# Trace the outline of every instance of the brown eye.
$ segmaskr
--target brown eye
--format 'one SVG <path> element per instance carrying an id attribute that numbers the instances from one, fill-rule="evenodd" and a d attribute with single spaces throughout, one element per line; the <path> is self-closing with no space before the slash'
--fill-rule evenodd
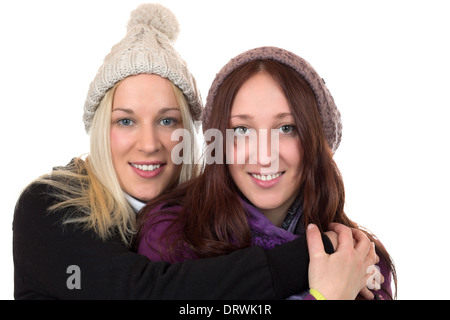
<path id="1" fill-rule="evenodd" d="M 238 126 L 233 129 L 236 135 L 245 135 L 249 134 L 250 130 L 250 129 L 247 128 L 242 126 Z"/>
<path id="2" fill-rule="evenodd" d="M 295 132 L 295 127 L 292 125 L 285 125 L 281 127 L 280 126 L 279 131 L 282 133 L 286 134 L 290 134 L 294 132 Z"/>

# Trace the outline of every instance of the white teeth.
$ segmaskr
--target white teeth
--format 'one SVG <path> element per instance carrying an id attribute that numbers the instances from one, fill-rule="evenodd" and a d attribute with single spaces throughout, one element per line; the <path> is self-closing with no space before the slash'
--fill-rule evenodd
<path id="1" fill-rule="evenodd" d="M 259 180 L 264 181 L 270 181 L 277 178 L 282 174 L 280 173 L 276 173 L 278 174 L 268 175 L 264 175 L 252 174 L 253 177 Z"/>
<path id="2" fill-rule="evenodd" d="M 138 170 L 147 171 L 153 171 L 160 168 L 161 166 L 160 164 L 154 165 L 142 165 L 130 164 L 134 167 L 140 169 Z"/>

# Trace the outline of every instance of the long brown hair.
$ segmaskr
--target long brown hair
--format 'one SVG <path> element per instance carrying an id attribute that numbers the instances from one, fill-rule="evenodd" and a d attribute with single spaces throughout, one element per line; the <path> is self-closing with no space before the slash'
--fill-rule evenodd
<path id="1" fill-rule="evenodd" d="M 343 180 L 333 158 L 333 154 L 325 138 L 314 94 L 307 82 L 296 72 L 289 67 L 272 60 L 251 61 L 236 69 L 224 80 L 215 97 L 208 123 L 204 123 L 203 130 L 214 128 L 220 130 L 225 137 L 234 99 L 241 86 L 252 76 L 258 72 L 264 71 L 271 75 L 284 92 L 290 105 L 300 139 L 303 151 L 301 184 L 299 190 L 303 197 L 302 221 L 306 227 L 310 223 L 314 223 L 323 231 L 327 231 L 330 222 L 337 222 L 353 228 L 362 229 L 344 214 L 345 194 Z M 168 206 L 178 205 L 182 207 L 181 213 L 173 217 L 173 226 L 181 224 L 183 232 L 178 239 L 174 232 L 165 233 L 166 244 L 174 252 L 181 242 L 199 257 L 211 257 L 229 253 L 237 249 L 249 246 L 251 242 L 251 234 L 244 209 L 240 201 L 240 192 L 233 181 L 228 171 L 227 165 L 215 163 L 205 166 L 203 173 L 198 177 L 182 185 L 173 191 L 148 204 L 144 212 L 152 210 L 156 205 L 164 203 Z M 363 230 L 375 244 L 377 253 L 386 263 L 393 276 L 396 288 L 396 275 L 394 265 L 387 251 L 373 235 Z M 141 226 L 145 225 L 151 217 L 155 217 L 158 213 L 154 212 L 141 220 Z M 223 154 L 227 153 L 224 145 Z"/>

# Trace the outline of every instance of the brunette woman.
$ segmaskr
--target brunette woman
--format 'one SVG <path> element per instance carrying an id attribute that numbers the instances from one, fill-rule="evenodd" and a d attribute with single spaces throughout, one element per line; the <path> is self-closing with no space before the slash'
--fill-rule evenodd
<path id="1" fill-rule="evenodd" d="M 262 47 L 244 53 L 231 60 L 217 75 L 210 89 L 203 118 L 203 128 L 207 142 L 204 171 L 201 175 L 149 204 L 141 228 L 139 251 L 153 259 L 173 261 L 217 256 L 255 245 L 270 249 L 304 235 L 308 226 L 317 226 L 321 231 L 342 231 L 343 225 L 351 228 L 357 245 L 349 245 L 348 239 L 340 232 L 337 252 L 324 259 L 324 255 L 311 252 L 310 277 L 311 292 L 302 293 L 294 298 L 324 297 L 331 299 L 360 297 L 368 299 L 379 298 L 391 298 L 391 275 L 395 276 L 395 268 L 386 250 L 373 235 L 361 231 L 358 225 L 350 220 L 344 212 L 344 185 L 332 155 L 340 144 L 342 128 L 340 114 L 323 80 L 305 60 L 288 51 L 272 47 Z M 377 289 L 365 272 L 370 269 L 376 274 L 379 269 L 367 267 L 378 262 L 382 275 L 378 274 L 378 283 L 385 279 L 382 289 L 375 295 L 366 288 Z M 270 152 L 268 160 L 253 152 L 257 149 L 250 143 L 261 139 L 269 145 Z M 226 142 L 220 147 L 220 138 L 209 139 L 209 130 L 219 131 Z M 354 259 L 343 264 L 340 258 L 346 249 Z M 375 243 L 380 262 L 372 250 L 368 250 L 369 239 Z M 243 137 L 249 140 L 243 144 L 237 141 Z M 268 132 L 277 132 L 275 141 Z M 219 153 L 224 155 L 223 161 L 217 161 Z M 234 132 L 232 140 L 226 130 Z M 317 270 L 328 270 L 325 274 Z M 330 268 L 324 268 L 325 261 Z"/>

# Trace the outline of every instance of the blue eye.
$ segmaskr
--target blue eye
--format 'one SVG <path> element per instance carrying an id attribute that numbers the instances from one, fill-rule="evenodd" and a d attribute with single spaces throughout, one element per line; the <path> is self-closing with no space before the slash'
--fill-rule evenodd
<path id="1" fill-rule="evenodd" d="M 287 134 L 291 134 L 295 132 L 295 126 L 291 125 L 284 125 L 279 128 L 280 133 Z"/>
<path id="2" fill-rule="evenodd" d="M 172 126 L 176 124 L 177 124 L 178 121 L 176 119 L 172 118 L 165 118 L 160 121 L 160 123 L 161 125 L 166 126 Z"/>
<path id="3" fill-rule="evenodd" d="M 119 125 L 124 126 L 131 126 L 133 123 L 134 122 L 130 119 L 129 119 L 123 118 L 125 119 L 121 119 L 117 121 Z"/>

